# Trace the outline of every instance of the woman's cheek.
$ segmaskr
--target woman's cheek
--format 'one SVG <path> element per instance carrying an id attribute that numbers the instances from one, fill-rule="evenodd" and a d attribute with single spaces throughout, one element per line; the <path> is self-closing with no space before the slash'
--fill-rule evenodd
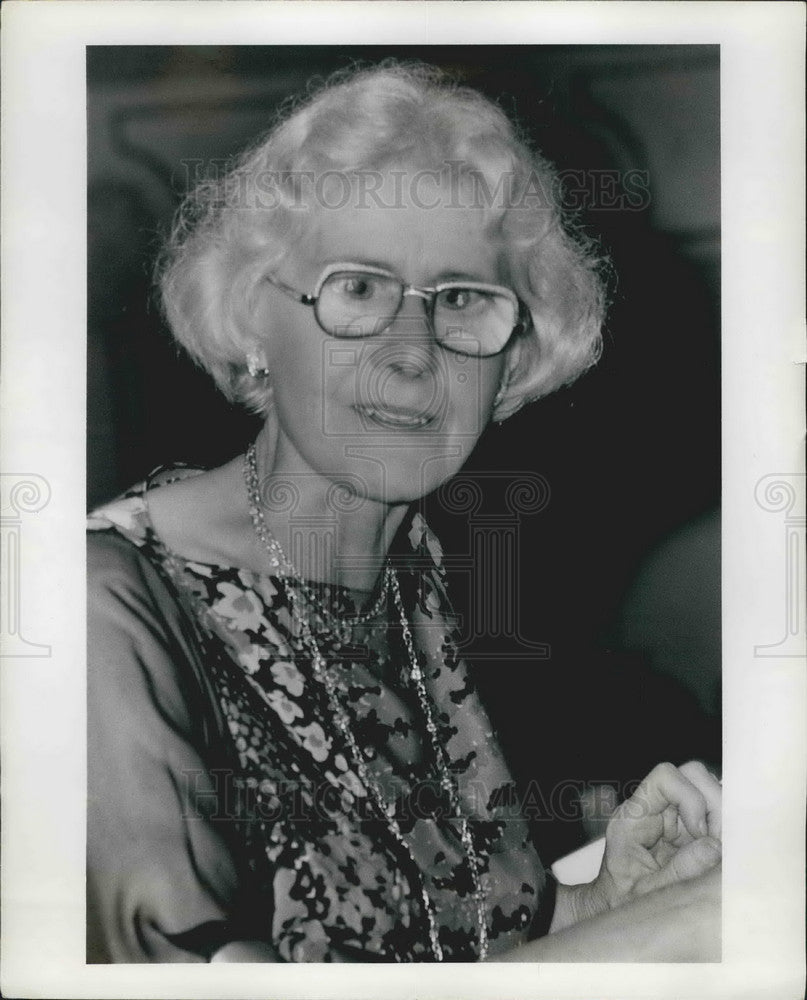
<path id="1" fill-rule="evenodd" d="M 452 396 L 453 407 L 460 416 L 459 422 L 467 435 L 478 438 L 484 430 L 492 416 L 494 401 L 500 385 L 504 369 L 504 359 L 498 356 L 494 358 L 469 360 L 453 376 Z"/>

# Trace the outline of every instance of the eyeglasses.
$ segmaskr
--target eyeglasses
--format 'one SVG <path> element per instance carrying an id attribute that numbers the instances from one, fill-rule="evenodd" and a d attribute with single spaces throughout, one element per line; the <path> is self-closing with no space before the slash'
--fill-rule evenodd
<path id="1" fill-rule="evenodd" d="M 380 334 L 393 323 L 406 296 L 415 295 L 425 300 L 431 329 L 439 345 L 458 354 L 485 357 L 501 352 L 515 332 L 526 327 L 528 312 L 513 291 L 502 286 L 474 281 L 446 281 L 429 288 L 407 285 L 400 278 L 384 269 L 348 263 L 327 264 L 318 280 L 312 294 L 305 294 L 272 277 L 266 278 L 269 282 L 296 301 L 313 307 L 317 323 L 326 334 L 339 338 L 367 338 Z"/>

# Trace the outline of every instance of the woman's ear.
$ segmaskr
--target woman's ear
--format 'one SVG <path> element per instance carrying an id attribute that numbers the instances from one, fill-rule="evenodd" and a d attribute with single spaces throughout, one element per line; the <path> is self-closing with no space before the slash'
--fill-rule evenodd
<path id="1" fill-rule="evenodd" d="M 493 405 L 494 412 L 499 407 L 503 400 L 509 383 L 509 372 L 507 368 L 505 368 L 496 394 L 494 398 Z"/>
<path id="2" fill-rule="evenodd" d="M 495 423 L 501 423 L 519 409 L 523 403 L 511 400 L 504 408 L 502 406 L 514 382 L 518 380 L 520 374 L 519 369 L 521 359 L 522 345 L 515 335 L 506 352 L 505 363 L 498 391 L 494 400 L 492 418 Z"/>
<path id="3" fill-rule="evenodd" d="M 512 334 L 512 338 L 515 339 L 524 335 L 534 328 L 533 317 L 528 307 L 523 302 L 519 302 L 519 307 L 518 320 Z"/>

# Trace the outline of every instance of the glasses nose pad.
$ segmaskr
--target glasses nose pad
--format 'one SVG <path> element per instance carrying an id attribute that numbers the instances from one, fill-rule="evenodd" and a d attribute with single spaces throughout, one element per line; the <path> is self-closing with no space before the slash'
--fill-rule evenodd
<path id="1" fill-rule="evenodd" d="M 379 332 L 393 328 L 397 337 L 414 340 L 418 335 L 425 339 L 433 336 L 433 329 L 431 299 L 430 295 L 414 288 L 402 288 L 397 308 L 387 316 L 380 318 L 377 330 Z"/>

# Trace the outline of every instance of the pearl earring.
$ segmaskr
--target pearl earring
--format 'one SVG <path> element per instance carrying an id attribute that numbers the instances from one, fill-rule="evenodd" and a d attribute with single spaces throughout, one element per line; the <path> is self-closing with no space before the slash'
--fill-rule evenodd
<path id="1" fill-rule="evenodd" d="M 266 378 L 269 374 L 269 369 L 262 364 L 262 361 L 256 353 L 250 353 L 247 357 L 247 368 L 249 375 L 253 378 Z"/>

